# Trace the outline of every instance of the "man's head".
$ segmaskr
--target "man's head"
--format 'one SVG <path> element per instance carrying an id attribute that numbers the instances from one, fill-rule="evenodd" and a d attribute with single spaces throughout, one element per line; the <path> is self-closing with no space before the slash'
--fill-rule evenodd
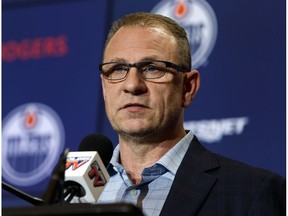
<path id="1" fill-rule="evenodd" d="M 143 12 L 138 12 L 140 13 L 135 13 L 127 15 L 113 23 L 113 24 L 109 33 L 106 41 L 105 48 L 106 50 L 107 45 L 118 30 L 123 27 L 131 27 L 135 26 L 144 27 L 149 27 L 161 29 L 172 35 L 176 40 L 177 48 L 176 52 L 179 58 L 179 64 L 186 68 L 190 71 L 191 67 L 191 55 L 189 43 L 185 30 L 180 26 L 173 20 L 167 17 L 161 15 Z"/>
<path id="2" fill-rule="evenodd" d="M 140 142 L 158 142 L 165 139 L 170 136 L 172 137 L 179 136 L 179 133 L 185 133 L 183 126 L 183 109 L 189 105 L 195 96 L 199 86 L 199 75 L 198 71 L 190 70 L 191 61 L 188 41 L 184 30 L 177 24 L 168 18 L 158 15 L 152 14 L 136 13 L 125 17 L 114 24 L 106 42 L 103 60 L 103 64 L 100 65 L 103 91 L 107 115 L 113 128 L 117 131 L 122 139 L 132 138 Z M 188 53 L 182 53 L 184 49 Z"/>

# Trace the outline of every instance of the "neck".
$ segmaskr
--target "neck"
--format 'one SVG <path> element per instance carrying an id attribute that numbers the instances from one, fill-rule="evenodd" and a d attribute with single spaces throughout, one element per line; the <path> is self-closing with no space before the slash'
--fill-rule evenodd
<path id="1" fill-rule="evenodd" d="M 143 139 L 141 142 L 137 142 L 137 139 L 130 139 L 119 137 L 120 149 L 120 153 L 121 163 L 125 169 L 131 181 L 135 184 L 139 184 L 142 179 L 141 175 L 143 171 L 143 169 L 152 165 L 156 162 L 172 148 L 186 135 L 185 131 L 177 136 L 170 139 L 165 140 L 161 142 L 153 143 L 143 143 Z"/>

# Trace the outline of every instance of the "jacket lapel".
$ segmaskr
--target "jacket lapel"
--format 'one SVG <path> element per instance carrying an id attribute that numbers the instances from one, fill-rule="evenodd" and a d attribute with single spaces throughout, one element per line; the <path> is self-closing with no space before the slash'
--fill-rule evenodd
<path id="1" fill-rule="evenodd" d="M 219 164 L 212 154 L 207 151 L 199 142 L 196 137 L 194 137 L 189 147 L 177 172 L 173 183 L 170 191 L 167 198 L 160 215 L 162 216 L 171 215 L 175 215 L 179 216 L 184 215 L 196 215 L 200 208 L 203 203 L 206 199 L 217 180 L 217 178 L 208 174 L 207 171 L 213 169 L 219 168 Z"/>

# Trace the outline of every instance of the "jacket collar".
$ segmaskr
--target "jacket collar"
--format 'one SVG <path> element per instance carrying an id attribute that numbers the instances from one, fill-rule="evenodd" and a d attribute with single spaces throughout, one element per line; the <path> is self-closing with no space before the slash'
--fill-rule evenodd
<path id="1" fill-rule="evenodd" d="M 191 215 L 195 215 L 198 211 L 204 201 L 205 201 L 216 182 L 218 178 L 209 174 L 209 171 L 221 168 L 216 158 L 199 143 L 198 139 L 194 135 L 194 137 L 189 147 L 177 172 L 173 183 L 171 189 L 165 202 L 162 210 L 160 216 L 171 215 L 183 216 L 188 214 Z"/>

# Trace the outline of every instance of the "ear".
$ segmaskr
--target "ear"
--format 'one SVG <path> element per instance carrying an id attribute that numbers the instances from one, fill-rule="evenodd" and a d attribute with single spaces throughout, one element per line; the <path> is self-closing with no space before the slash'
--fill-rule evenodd
<path id="1" fill-rule="evenodd" d="M 184 108 L 188 107 L 195 97 L 198 90 L 200 86 L 200 74 L 197 70 L 193 70 L 185 74 L 183 85 L 183 100 L 182 105 Z"/>

